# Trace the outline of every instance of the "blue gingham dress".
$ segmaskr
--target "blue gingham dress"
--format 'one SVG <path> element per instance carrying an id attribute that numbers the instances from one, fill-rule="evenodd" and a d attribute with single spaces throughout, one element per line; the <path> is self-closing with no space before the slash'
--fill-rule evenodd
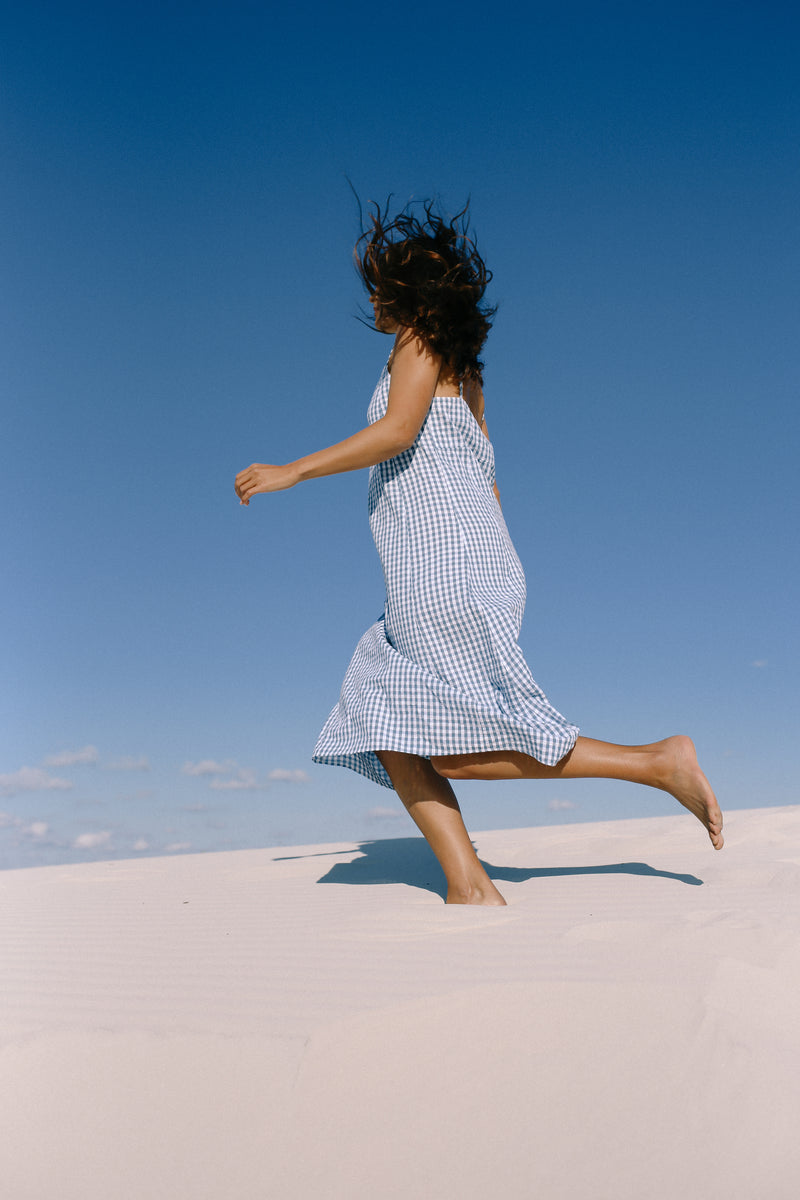
<path id="1" fill-rule="evenodd" d="M 494 451 L 461 394 L 434 397 L 417 439 L 409 449 L 369 470 L 369 518 L 385 577 L 387 598 L 384 614 L 360 639 L 344 679 L 339 700 L 320 733 L 312 758 L 317 762 L 348 767 L 389 788 L 393 785 L 374 751 L 393 750 L 426 757 L 514 748 L 553 766 L 572 748 L 579 733 L 550 703 L 531 675 L 517 642 L 526 598 L 525 578 L 493 490 L 495 479 Z M 387 410 L 390 376 L 385 366 L 367 411 L 370 424 L 381 418 Z"/>

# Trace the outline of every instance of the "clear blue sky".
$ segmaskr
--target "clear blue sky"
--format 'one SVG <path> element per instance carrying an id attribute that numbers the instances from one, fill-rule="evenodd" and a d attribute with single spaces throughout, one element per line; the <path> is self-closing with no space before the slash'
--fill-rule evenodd
<path id="1" fill-rule="evenodd" d="M 797 802 L 797 528 L 800 119 L 798 10 L 788 3 L 599 3 L 281 6 L 264 3 L 29 3 L 5 7 L 0 25 L 2 108 L 2 684 L 0 730 L 0 864 L 7 867 L 104 857 L 403 835 L 413 830 L 395 795 L 345 771 L 311 764 L 310 754 L 359 635 L 382 611 L 382 577 L 367 527 L 365 472 L 319 480 L 239 508 L 232 477 L 251 461 L 287 461 L 357 430 L 389 343 L 354 320 L 362 299 L 349 255 L 359 227 L 347 175 L 365 200 L 435 196 L 452 212 L 470 195 L 477 239 L 494 274 L 490 298 L 500 306 L 485 356 L 487 407 L 506 519 L 529 577 L 523 647 L 534 674 L 555 705 L 587 734 L 630 743 L 690 731 L 725 808 Z M 463 785 L 459 796 L 472 829 L 673 812 L 669 797 L 617 783 Z"/>

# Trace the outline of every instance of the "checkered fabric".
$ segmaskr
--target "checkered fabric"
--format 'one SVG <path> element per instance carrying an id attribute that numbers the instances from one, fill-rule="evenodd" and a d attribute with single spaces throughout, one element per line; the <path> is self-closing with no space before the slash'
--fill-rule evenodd
<path id="1" fill-rule="evenodd" d="M 579 731 L 551 706 L 532 676 L 517 642 L 525 604 L 525 577 L 494 494 L 494 452 L 461 394 L 435 398 L 412 448 L 370 469 L 369 520 L 384 572 L 387 596 L 384 614 L 361 638 L 347 671 L 339 699 L 320 734 L 312 756 L 315 762 L 346 766 L 389 788 L 393 785 L 374 751 L 387 749 L 423 756 L 515 749 L 552 766 L 573 747 Z M 386 413 L 390 378 L 385 367 L 369 405 L 368 420 L 373 423 Z"/>

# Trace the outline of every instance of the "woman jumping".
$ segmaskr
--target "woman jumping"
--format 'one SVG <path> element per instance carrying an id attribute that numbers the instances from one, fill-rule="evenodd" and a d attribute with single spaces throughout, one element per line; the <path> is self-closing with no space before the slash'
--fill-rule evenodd
<path id="1" fill-rule="evenodd" d="M 669 792 L 703 823 L 716 850 L 723 846 L 721 811 L 688 737 L 676 736 L 642 746 L 617 745 L 584 737 L 551 704 L 535 682 L 518 645 L 525 600 L 525 577 L 502 516 L 495 478 L 494 455 L 486 425 L 480 356 L 494 312 L 482 301 L 490 275 L 467 232 L 464 213 L 447 222 L 426 204 L 418 216 L 408 207 L 392 220 L 377 207 L 356 247 L 356 262 L 374 311 L 375 327 L 395 340 L 368 409 L 368 425 L 344 441 L 285 465 L 253 464 L 236 476 L 236 492 L 244 506 L 257 494 L 282 490 L 308 479 L 369 467 L 369 517 L 386 584 L 385 614 L 362 636 L 347 671 L 339 699 L 316 742 L 314 761 L 350 767 L 378 783 L 395 789 L 442 866 L 447 880 L 447 903 L 498 905 L 506 903 L 479 863 L 449 780 L 611 778 L 644 784 Z"/>

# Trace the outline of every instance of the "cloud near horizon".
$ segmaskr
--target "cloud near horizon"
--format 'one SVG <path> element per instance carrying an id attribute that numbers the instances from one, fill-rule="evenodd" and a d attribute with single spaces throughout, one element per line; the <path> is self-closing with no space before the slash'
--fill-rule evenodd
<path id="1" fill-rule="evenodd" d="M 266 790 L 270 783 L 259 783 L 255 770 L 242 767 L 234 760 L 221 761 L 209 759 L 196 762 L 186 761 L 181 768 L 181 773 L 197 778 L 208 778 L 208 787 L 214 790 L 233 791 L 243 791 Z M 309 778 L 304 771 L 297 770 L 275 769 L 268 776 L 268 781 L 306 782 Z"/>
<path id="2" fill-rule="evenodd" d="M 212 778 L 209 787 L 215 790 L 258 790 L 266 786 L 258 783 L 254 772 L 244 768 L 238 768 L 236 775 L 230 779 Z"/>
<path id="3" fill-rule="evenodd" d="M 15 829 L 20 837 L 40 842 L 48 835 L 50 828 L 47 822 L 40 820 L 29 821 L 26 825 L 25 820 L 17 815 L 4 812 L 0 812 L 0 829 Z"/>
<path id="4" fill-rule="evenodd" d="M 45 837 L 49 831 L 49 827 L 47 823 L 43 821 L 34 821 L 22 828 L 22 833 L 33 838 L 38 839 Z"/>
<path id="5" fill-rule="evenodd" d="M 270 771 L 267 777 L 269 781 L 277 781 L 299 783 L 309 782 L 310 778 L 306 771 L 299 769 L 289 769 L 277 768 Z"/>
<path id="6" fill-rule="evenodd" d="M 553 812 L 566 811 L 575 809 L 577 806 L 572 800 L 555 798 L 548 801 L 547 806 L 548 810 Z"/>
<path id="7" fill-rule="evenodd" d="M 91 849 L 103 846 L 107 847 L 111 837 L 111 831 L 90 832 L 80 834 L 75 838 L 72 844 L 74 849 Z"/>
<path id="8" fill-rule="evenodd" d="M 74 750 L 64 750 L 55 754 L 48 755 L 44 760 L 44 766 L 60 767 L 78 764 L 97 763 L 100 754 L 96 746 L 88 745 L 80 749 Z"/>
<path id="9" fill-rule="evenodd" d="M 238 766 L 236 762 L 232 760 L 221 762 L 214 760 L 208 759 L 194 763 L 186 761 L 181 768 L 181 773 L 194 777 L 213 776 L 227 774 L 237 770 Z"/>
<path id="10" fill-rule="evenodd" d="M 12 773 L 0 775 L 0 796 L 13 796 L 21 793 L 45 790 L 65 790 L 73 788 L 73 782 L 52 775 L 41 768 L 33 768 L 25 766 Z"/>

